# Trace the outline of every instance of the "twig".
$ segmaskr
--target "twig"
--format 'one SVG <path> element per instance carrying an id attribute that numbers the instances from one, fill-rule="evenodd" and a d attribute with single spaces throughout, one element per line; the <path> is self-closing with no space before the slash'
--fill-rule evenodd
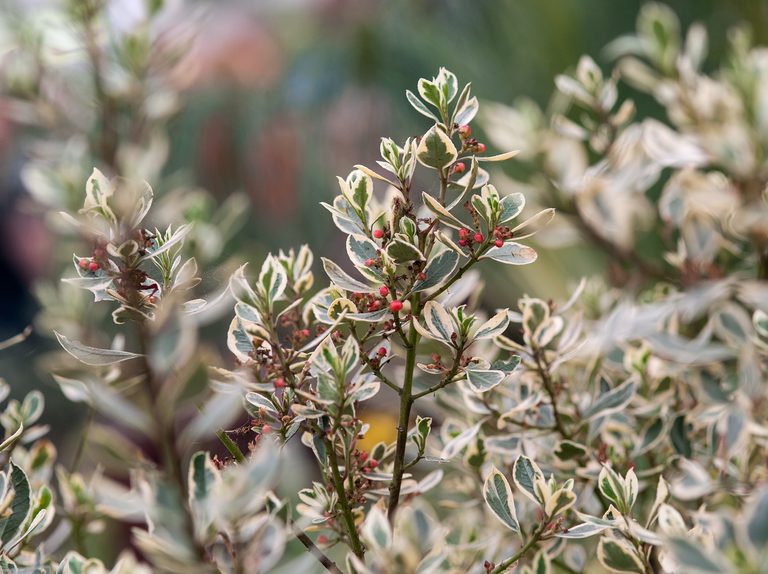
<path id="1" fill-rule="evenodd" d="M 404 469 L 404 462 L 407 439 L 407 432 L 410 418 L 410 414 L 414 399 L 412 392 L 416 355 L 416 347 L 419 337 L 415 327 L 411 325 L 406 359 L 405 374 L 401 396 L 393 474 L 393 478 L 389 488 L 390 494 L 388 513 L 390 524 L 394 521 L 395 514 L 398 506 Z M 415 316 L 411 321 L 416 321 Z"/>
<path id="2" fill-rule="evenodd" d="M 557 398 L 554 387 L 546 360 L 542 358 L 539 349 L 534 349 L 533 357 L 536 363 L 537 369 L 542 380 L 545 389 L 549 397 L 552 406 L 555 423 L 557 429 L 564 439 L 570 439 L 572 435 L 566 428 L 562 420 L 560 412 L 557 405 Z"/>
<path id="3" fill-rule="evenodd" d="M 362 559 L 365 551 L 358 534 L 356 525 L 346 493 L 343 480 L 340 473 L 338 465 L 338 460 L 334 446 L 331 440 L 326 439 L 325 443 L 329 458 L 334 487 L 338 495 L 347 532 L 350 539 L 350 544 L 354 553 L 357 557 Z"/>
<path id="4" fill-rule="evenodd" d="M 518 552 L 509 558 L 503 561 L 492 570 L 490 574 L 501 574 L 506 571 L 517 562 L 538 542 L 542 535 L 544 530 L 543 525 L 539 525 L 534 531 L 529 539 Z"/>
<path id="5" fill-rule="evenodd" d="M 343 574 L 343 571 L 339 569 L 337 565 L 320 550 L 309 537 L 303 532 L 295 529 L 295 534 L 297 538 L 313 556 L 315 556 L 322 566 L 327 570 L 335 574 Z"/>
<path id="6" fill-rule="evenodd" d="M 242 463 L 246 461 L 246 457 L 239 447 L 226 433 L 223 429 L 216 430 L 216 435 L 228 451 L 238 463 Z"/>

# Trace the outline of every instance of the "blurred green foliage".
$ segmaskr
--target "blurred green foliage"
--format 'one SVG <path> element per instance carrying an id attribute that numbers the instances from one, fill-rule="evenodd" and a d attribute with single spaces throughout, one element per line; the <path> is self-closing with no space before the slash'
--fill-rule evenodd
<path id="1" fill-rule="evenodd" d="M 217 82 L 197 91 L 173 123 L 170 170 L 194 171 L 194 178 L 221 198 L 237 188 L 247 190 L 255 202 L 253 218 L 242 234 L 243 252 L 258 255 L 275 248 L 311 242 L 320 253 L 340 249 L 327 217 L 318 217 L 317 201 L 329 198 L 335 189 L 335 174 L 345 175 L 353 164 L 373 160 L 378 149 L 377 133 L 385 133 L 399 140 L 411 135 L 404 126 L 412 125 L 414 113 L 401 95 L 415 78 L 432 75 L 441 64 L 471 82 L 483 100 L 510 103 L 520 97 L 529 97 L 544 107 L 554 89 L 554 76 L 574 66 L 582 53 L 594 54 L 599 64 L 608 64 L 602 48 L 612 40 L 633 30 L 641 0 L 481 0 L 470 2 L 455 0 L 394 0 L 386 3 L 344 1 L 291 4 L 268 3 L 257 10 L 245 2 L 233 4 L 250 17 L 278 54 L 257 51 L 247 55 L 250 59 L 270 58 L 274 80 L 258 87 Z M 717 62 L 725 46 L 727 29 L 748 21 L 758 42 L 768 37 L 768 0 L 678 0 L 667 3 L 677 12 L 684 27 L 698 20 L 711 32 L 711 59 Z M 558 270 L 537 265 L 537 278 L 547 277 L 549 285 L 563 284 L 562 277 L 581 274 L 579 270 L 596 264 L 589 255 L 547 258 Z M 367 107 L 350 108 L 344 96 L 351 91 L 366 95 Z M 655 103 L 641 96 L 638 100 L 641 114 L 654 115 Z M 487 277 L 494 284 L 509 281 L 509 275 Z M 563 294 L 564 284 L 551 290 L 547 295 Z M 514 295 L 501 291 L 503 299 Z"/>

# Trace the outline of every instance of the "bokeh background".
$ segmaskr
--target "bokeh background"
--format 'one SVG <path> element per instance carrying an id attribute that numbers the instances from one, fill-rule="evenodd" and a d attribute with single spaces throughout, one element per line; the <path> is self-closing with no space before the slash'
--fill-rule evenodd
<path id="1" fill-rule="evenodd" d="M 607 70 L 610 65 L 602 49 L 610 41 L 633 30 L 641 0 L 214 0 L 185 3 L 192 9 L 202 10 L 186 63 L 172 77 L 183 103 L 168 121 L 169 145 L 163 176 L 208 191 L 214 203 L 223 203 L 238 191 L 248 200 L 239 206 L 245 220 L 226 249 L 256 264 L 267 251 L 309 243 L 317 255 L 331 256 L 343 250 L 343 239 L 319 204 L 335 194 L 335 175 L 345 176 L 356 163 L 374 165 L 381 135 L 400 139 L 421 134 L 427 127 L 403 96 L 422 77 L 433 77 L 441 65 L 450 69 L 484 101 L 507 103 L 526 97 L 545 107 L 554 89 L 554 76 L 574 67 L 582 53 L 589 53 Z M 0 95 L 0 341 L 34 323 L 39 306 L 34 285 L 54 283 L 68 264 L 56 249 L 57 236 L 44 209 L 27 192 L 22 177 L 30 138 L 41 138 L 40 129 L 30 129 L 9 97 Z M 562 297 L 576 278 L 599 270 L 604 263 L 598 253 L 584 246 L 566 250 L 542 247 L 538 264 L 522 269 L 500 266 L 484 276 L 487 286 L 482 303 L 489 308 L 508 304 L 529 290 L 543 297 Z M 49 334 L 39 331 L 11 351 L 0 351 L 0 374 L 21 394 L 34 386 L 47 390 L 47 418 L 65 453 L 78 431 L 79 411 L 59 395 L 40 356 L 54 347 Z M 728 27 L 748 21 L 758 44 L 768 40 L 768 0 L 669 0 L 684 27 L 697 20 L 710 32 L 710 59 L 717 62 L 724 49 Z M 116 0 L 118 20 L 129 26 L 134 0 Z M 213 344 L 223 345 L 224 322 L 205 330 Z M 642 115 L 658 114 L 653 102 L 635 95 Z M 208 285 L 225 284 L 225 274 L 203 275 Z M 482 141 L 481 127 L 474 131 Z"/>

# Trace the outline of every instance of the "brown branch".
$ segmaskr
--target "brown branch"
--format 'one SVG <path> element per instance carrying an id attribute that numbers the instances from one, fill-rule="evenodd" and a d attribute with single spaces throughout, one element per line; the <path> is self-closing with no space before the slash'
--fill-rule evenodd
<path id="1" fill-rule="evenodd" d="M 305 547 L 320 563 L 326 570 L 335 574 L 343 574 L 343 571 L 329 558 L 325 555 L 303 531 L 295 530 L 296 537 Z"/>

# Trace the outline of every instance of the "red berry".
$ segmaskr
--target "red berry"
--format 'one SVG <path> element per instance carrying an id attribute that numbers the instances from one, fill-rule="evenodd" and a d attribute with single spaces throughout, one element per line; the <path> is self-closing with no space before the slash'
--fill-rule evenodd
<path id="1" fill-rule="evenodd" d="M 310 330 L 305 328 L 306 329 L 301 330 L 301 336 L 304 338 L 308 338 L 310 335 Z"/>
<path id="2" fill-rule="evenodd" d="M 379 300 L 375 300 L 370 303 L 368 307 L 369 311 L 375 311 L 379 310 L 381 306 L 381 302 Z"/>
<path id="3" fill-rule="evenodd" d="M 367 459 L 368 458 L 368 454 L 366 451 L 362 451 L 360 454 L 360 461 L 364 463 Z"/>
<path id="4" fill-rule="evenodd" d="M 478 143 L 476 147 L 477 149 L 477 153 L 483 153 L 486 151 L 486 147 L 484 143 Z"/>
<path id="5" fill-rule="evenodd" d="M 371 458 L 368 463 L 368 466 L 372 469 L 376 468 L 378 465 L 379 464 L 377 460 L 372 458 Z"/>
<path id="6" fill-rule="evenodd" d="M 504 241 L 500 239 L 497 239 L 495 242 L 495 246 L 498 248 L 502 247 L 504 245 Z"/>
<path id="7" fill-rule="evenodd" d="M 365 262 L 366 267 L 369 267 L 373 266 L 374 262 L 374 260 L 369 258 Z"/>
<path id="8" fill-rule="evenodd" d="M 97 262 L 93 261 L 91 261 L 88 266 L 89 271 L 94 272 L 98 270 L 100 266 L 99 265 Z"/>
<path id="9" fill-rule="evenodd" d="M 382 297 L 386 297 L 389 293 L 389 289 L 386 285 L 382 285 L 379 289 L 379 292 Z"/>
<path id="10" fill-rule="evenodd" d="M 473 237 L 474 242 L 479 243 L 483 242 L 484 238 L 482 234 L 478 232 L 479 233 L 475 233 Z"/>
<path id="11" fill-rule="evenodd" d="M 452 169 L 453 172 L 459 174 L 463 173 L 466 169 L 465 163 L 459 162 L 455 164 L 454 165 Z"/>
<path id="12" fill-rule="evenodd" d="M 393 313 L 396 313 L 402 310 L 403 306 L 402 302 L 398 300 L 395 300 L 390 303 L 389 308 Z"/>
<path id="13" fill-rule="evenodd" d="M 373 232 L 373 236 L 374 238 L 379 239 L 383 238 L 384 234 L 384 231 L 381 229 L 375 229 Z"/>
<path id="14" fill-rule="evenodd" d="M 459 245 L 463 247 L 467 245 L 467 241 L 464 239 L 460 239 L 458 243 L 459 243 Z"/>
<path id="15" fill-rule="evenodd" d="M 459 134 L 462 138 L 466 138 L 470 136 L 471 134 L 471 129 L 469 125 L 463 124 L 465 125 L 461 125 L 458 129 Z"/>
<path id="16" fill-rule="evenodd" d="M 459 230 L 458 234 L 460 239 L 465 239 L 469 237 L 469 230 L 465 228 L 463 228 Z"/>
<path id="17" fill-rule="evenodd" d="M 88 261 L 85 259 L 80 259 L 78 264 L 80 268 L 85 269 L 87 266 L 88 268 Z"/>
<path id="18" fill-rule="evenodd" d="M 286 385 L 285 380 L 281 377 L 277 379 L 276 379 L 274 383 L 275 388 L 279 388 L 277 389 L 284 388 Z"/>
<path id="19" fill-rule="evenodd" d="M 419 274 L 418 272 L 417 279 L 420 281 L 425 281 L 427 277 L 425 273 L 424 272 L 420 272 Z"/>
<path id="20" fill-rule="evenodd" d="M 387 349 L 384 347 L 380 347 L 377 352 L 377 354 L 381 357 L 385 357 L 387 354 Z"/>

